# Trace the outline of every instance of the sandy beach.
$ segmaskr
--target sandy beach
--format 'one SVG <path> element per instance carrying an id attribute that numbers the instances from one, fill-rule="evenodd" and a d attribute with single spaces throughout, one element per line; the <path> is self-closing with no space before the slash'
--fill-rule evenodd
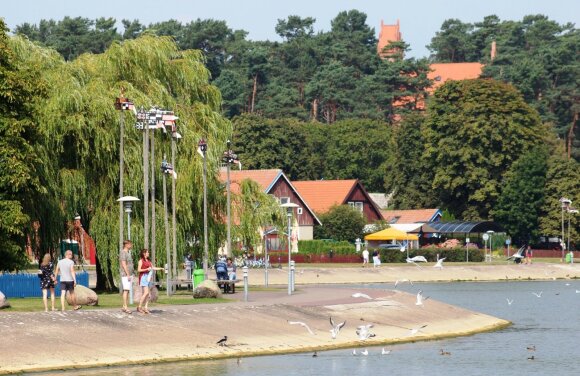
<path id="1" fill-rule="evenodd" d="M 297 292 L 289 297 L 284 289 L 260 291 L 251 289 L 248 302 L 243 301 L 243 291 L 225 297 L 234 299 L 232 303 L 176 306 L 153 306 L 152 315 L 124 314 L 118 310 L 82 310 L 77 312 L 21 313 L 0 312 L 0 374 L 34 371 L 130 364 L 288 353 L 405 342 L 468 335 L 502 328 L 509 325 L 507 321 L 429 299 L 423 306 L 415 306 L 415 296 L 396 290 L 388 284 L 382 289 L 355 289 L 331 284 L 389 283 L 401 278 L 422 281 L 474 280 L 479 281 L 539 279 L 579 278 L 580 267 L 576 265 L 550 264 L 537 264 L 529 266 L 510 265 L 500 266 L 450 266 L 440 270 L 425 265 L 422 269 L 412 266 L 384 266 L 378 269 L 348 268 L 297 268 Z M 377 336 L 361 342 L 355 332 L 357 325 L 374 324 L 372 331 Z M 270 285 L 284 285 L 288 282 L 286 270 L 272 270 L 269 274 Z M 346 325 L 335 340 L 330 337 L 330 316 L 337 322 L 346 321 Z M 254 285 L 263 285 L 264 270 L 250 270 L 250 282 Z M 288 324 L 286 320 L 306 322 L 316 334 L 311 336 L 302 326 Z M 372 300 L 351 297 L 354 292 L 364 292 L 371 296 Z M 226 347 L 217 346 L 216 342 L 224 335 L 229 337 Z M 410 329 L 428 325 L 414 335 L 410 335 Z"/>

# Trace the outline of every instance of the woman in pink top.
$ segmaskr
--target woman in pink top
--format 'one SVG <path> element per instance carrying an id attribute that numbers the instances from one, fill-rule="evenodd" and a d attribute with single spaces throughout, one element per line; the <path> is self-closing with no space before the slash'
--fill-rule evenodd
<path id="1" fill-rule="evenodd" d="M 150 291 L 150 285 L 155 270 L 162 270 L 162 268 L 154 267 L 149 258 L 149 249 L 142 249 L 140 252 L 140 258 L 138 264 L 139 281 L 139 285 L 142 289 L 142 293 L 137 310 L 139 312 L 145 314 L 149 314 L 148 306 Z"/>

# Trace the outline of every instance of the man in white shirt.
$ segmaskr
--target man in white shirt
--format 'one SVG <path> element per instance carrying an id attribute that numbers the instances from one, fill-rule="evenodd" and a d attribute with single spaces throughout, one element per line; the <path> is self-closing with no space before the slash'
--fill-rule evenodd
<path id="1" fill-rule="evenodd" d="M 55 278 L 58 277 L 59 271 L 61 276 L 60 280 L 61 294 L 61 307 L 62 311 L 65 311 L 65 300 L 66 292 L 68 291 L 72 301 L 73 309 L 77 310 L 81 308 L 81 306 L 76 304 L 76 298 L 75 294 L 74 289 L 76 285 L 76 274 L 74 268 L 74 262 L 72 259 L 73 254 L 71 250 L 66 250 L 65 254 L 65 258 L 60 260 L 57 265 L 55 272 Z"/>
<path id="2" fill-rule="evenodd" d="M 362 253 L 363 259 L 363 267 L 364 267 L 368 266 L 369 262 L 369 251 L 366 249 L 364 249 Z"/>

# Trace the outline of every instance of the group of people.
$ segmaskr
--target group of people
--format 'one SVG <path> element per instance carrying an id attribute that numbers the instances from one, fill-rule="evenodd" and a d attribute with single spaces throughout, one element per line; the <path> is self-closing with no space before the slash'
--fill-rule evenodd
<path id="1" fill-rule="evenodd" d="M 51 303 L 52 311 L 56 311 L 55 306 L 55 288 L 58 276 L 60 273 L 61 303 L 61 309 L 65 312 L 65 305 L 66 293 L 68 292 L 73 306 L 73 310 L 77 310 L 82 307 L 76 304 L 76 298 L 74 290 L 76 283 L 76 274 L 74 268 L 73 254 L 71 250 L 67 250 L 63 259 L 59 260 L 55 270 L 54 268 L 51 255 L 49 253 L 45 254 L 40 265 L 40 269 L 38 273 L 40 280 L 40 286 L 42 290 L 44 307 L 46 312 L 48 311 L 48 291 L 50 291 Z"/>
<path id="2" fill-rule="evenodd" d="M 378 267 L 381 265 L 380 256 L 379 252 L 376 250 L 374 250 L 372 255 L 373 261 L 373 265 L 374 267 Z M 369 251 L 365 248 L 362 253 L 363 261 L 363 267 L 368 267 L 369 265 Z"/>
<path id="3" fill-rule="evenodd" d="M 163 270 L 163 268 L 154 266 L 149 258 L 149 249 L 141 249 L 137 266 L 138 278 L 138 285 L 141 290 L 141 297 L 138 304 L 137 312 L 144 314 L 150 314 L 148 306 L 152 283 L 154 282 L 154 275 L 156 270 Z M 133 245 L 130 240 L 123 241 L 123 247 L 120 252 L 119 259 L 120 272 L 123 292 L 122 297 L 123 302 L 122 313 L 133 314 L 128 305 L 129 295 L 132 291 L 134 268 L 134 264 L 131 252 Z"/>

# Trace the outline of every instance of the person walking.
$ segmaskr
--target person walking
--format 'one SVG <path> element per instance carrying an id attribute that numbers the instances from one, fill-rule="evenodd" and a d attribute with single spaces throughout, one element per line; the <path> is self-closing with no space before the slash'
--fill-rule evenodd
<path id="1" fill-rule="evenodd" d="M 122 312 L 129 314 L 133 313 L 128 307 L 128 298 L 132 283 L 133 283 L 132 279 L 134 268 L 132 256 L 131 251 L 133 245 L 130 240 L 125 240 L 123 243 L 123 248 L 120 252 L 119 256 L 119 260 L 121 280 L 123 292 L 122 294 L 123 304 Z"/>
<path id="2" fill-rule="evenodd" d="M 163 268 L 155 267 L 149 259 L 149 249 L 142 249 L 140 252 L 140 258 L 138 262 L 139 284 L 142 292 L 141 297 L 137 309 L 138 313 L 150 314 L 148 307 L 150 292 L 150 285 L 153 280 L 153 275 L 156 270 L 163 270 Z"/>
<path id="3" fill-rule="evenodd" d="M 381 264 L 379 253 L 377 250 L 374 250 L 373 253 L 373 265 L 375 268 L 380 266 Z"/>
<path id="4" fill-rule="evenodd" d="M 51 303 L 52 311 L 55 311 L 55 288 L 56 278 L 54 272 L 54 267 L 52 261 L 51 255 L 46 252 L 40 265 L 40 271 L 39 275 L 40 279 L 40 285 L 42 290 L 44 307 L 46 312 L 48 312 L 48 290 L 50 290 Z"/>
<path id="5" fill-rule="evenodd" d="M 362 253 L 363 259 L 363 267 L 367 267 L 369 263 L 369 251 L 366 249 L 364 249 Z"/>
<path id="6" fill-rule="evenodd" d="M 65 258 L 60 260 L 57 264 L 56 270 L 54 274 L 56 279 L 60 272 L 61 303 L 61 307 L 62 311 L 65 311 L 65 298 L 67 291 L 71 299 L 72 305 L 74 310 L 78 310 L 82 307 L 76 304 L 76 298 L 75 294 L 74 289 L 76 285 L 76 274 L 74 268 L 74 262 L 72 259 L 73 255 L 71 250 L 66 250 L 65 254 Z"/>
<path id="7" fill-rule="evenodd" d="M 533 252 L 531 248 L 532 247 L 528 245 L 526 251 L 526 264 L 531 265 L 532 262 Z"/>

